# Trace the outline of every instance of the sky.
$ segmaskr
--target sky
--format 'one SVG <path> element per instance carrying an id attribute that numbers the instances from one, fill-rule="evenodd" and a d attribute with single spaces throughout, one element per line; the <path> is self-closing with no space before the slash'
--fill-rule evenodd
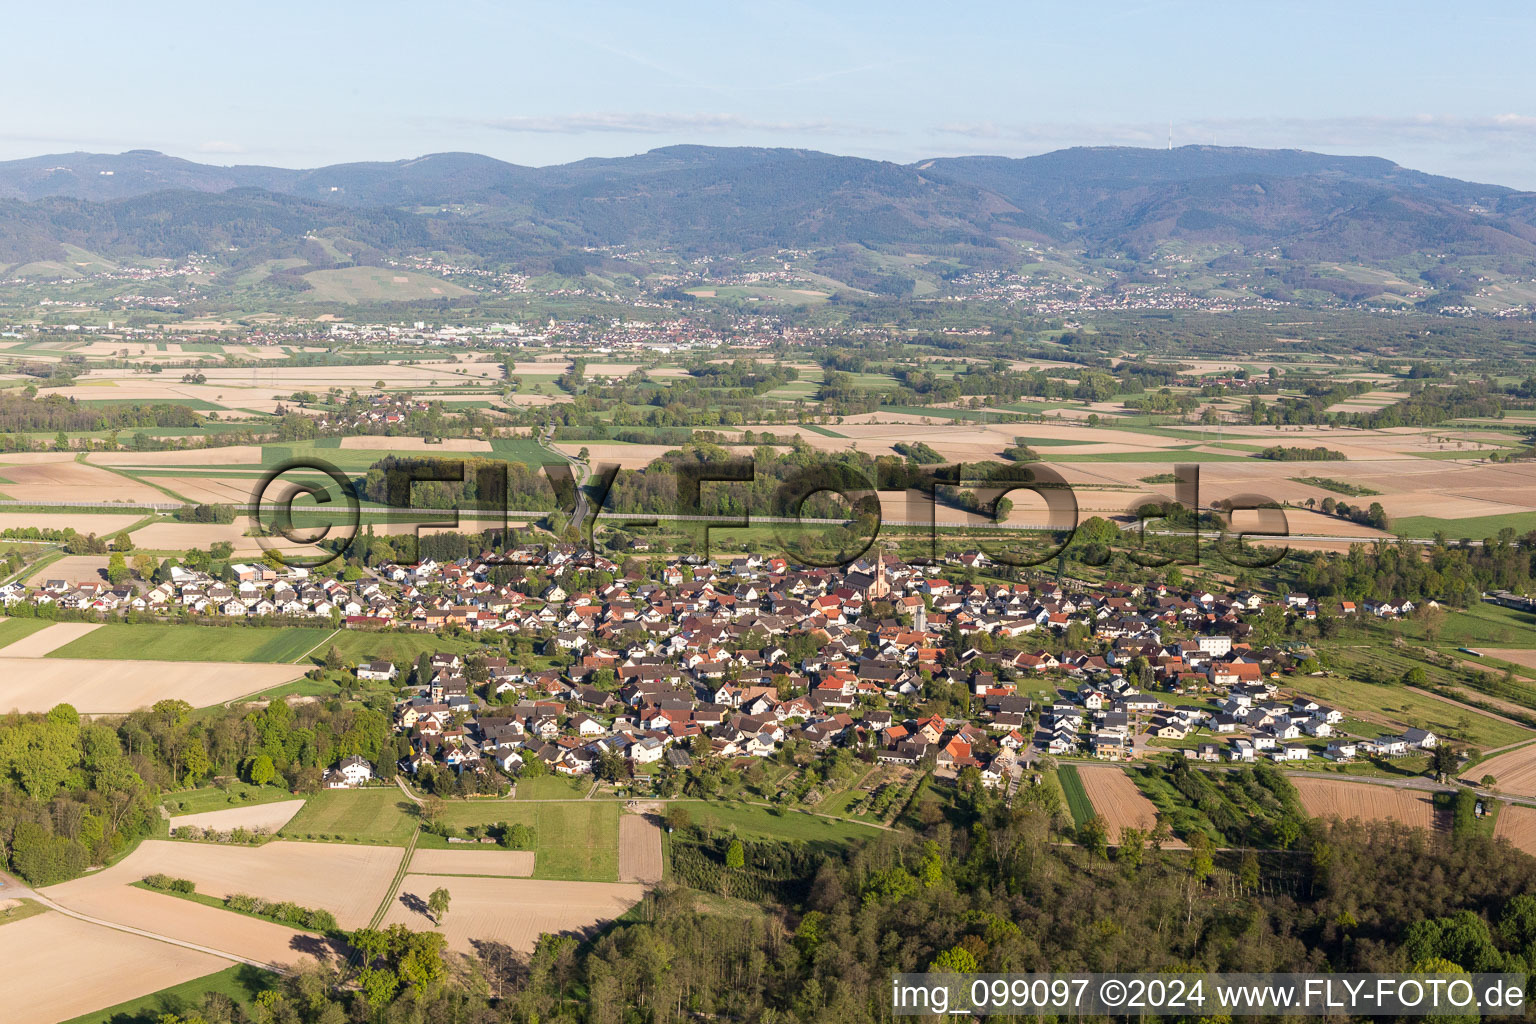
<path id="1" fill-rule="evenodd" d="M 393 160 L 446 151 L 471 151 L 530 166 L 630 154 L 679 143 L 799 147 L 901 162 L 958 154 L 1029 155 L 1075 145 L 1167 146 L 1191 144 L 1298 148 L 1386 157 L 1418 170 L 1536 190 L 1536 4 L 1238 2 L 950 3 L 680 3 L 320 2 L 107 4 L 86 0 L 73 4 L 30 4 L 7 12 L 6 101 L 0 123 L 0 159 L 82 150 L 108 153 L 143 147 L 207 163 L 309 167 L 356 160 Z"/>

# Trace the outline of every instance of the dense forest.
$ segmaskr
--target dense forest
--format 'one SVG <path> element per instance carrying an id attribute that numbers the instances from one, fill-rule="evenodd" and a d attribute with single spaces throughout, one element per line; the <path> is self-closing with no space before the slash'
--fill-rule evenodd
<path id="1" fill-rule="evenodd" d="M 12 394 L 0 395 L 0 432 L 77 431 L 104 431 L 159 427 L 166 428 L 190 428 L 202 424 L 203 418 L 183 404 L 128 402 L 104 404 L 87 404 L 58 395 L 35 398 Z"/>
<path id="2" fill-rule="evenodd" d="M 32 884 L 45 885 L 77 876 L 90 864 L 105 863 L 153 830 L 159 819 L 152 808 L 157 794 L 207 783 L 215 777 L 239 777 L 264 784 L 280 781 L 298 792 L 318 790 L 322 770 L 342 757 L 359 753 L 390 774 L 398 756 L 386 697 L 380 705 L 335 702 L 296 705 L 274 700 L 265 708 L 198 715 L 183 701 L 166 700 L 116 721 L 84 720 L 68 705 L 60 705 L 46 714 L 0 716 L 0 850 L 10 868 Z"/>

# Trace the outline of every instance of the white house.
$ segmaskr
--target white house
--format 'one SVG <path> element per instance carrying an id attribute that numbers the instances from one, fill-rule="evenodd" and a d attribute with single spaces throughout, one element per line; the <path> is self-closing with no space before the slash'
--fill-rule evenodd
<path id="1" fill-rule="evenodd" d="M 356 788 L 373 779 L 374 775 L 373 767 L 370 762 L 358 755 L 354 755 L 340 761 L 334 768 L 329 769 L 324 773 L 323 781 L 327 788 Z"/>

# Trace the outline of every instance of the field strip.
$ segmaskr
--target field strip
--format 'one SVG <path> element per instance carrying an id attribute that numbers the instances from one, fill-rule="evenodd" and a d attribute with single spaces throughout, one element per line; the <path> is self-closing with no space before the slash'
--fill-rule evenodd
<path id="1" fill-rule="evenodd" d="M 274 833 L 286 825 L 304 804 L 306 800 L 298 799 L 184 814 L 169 817 L 169 825 L 172 829 L 189 826 L 220 831 L 230 831 L 238 827 L 250 829 L 267 829 Z"/>
<path id="2" fill-rule="evenodd" d="M 266 970 L 278 973 L 288 973 L 285 966 L 252 959 L 242 955 L 221 950 L 128 925 L 97 918 L 67 908 L 32 890 L 31 897 L 49 909 L 83 922 L 125 933 L 147 938 Z"/>
<path id="3" fill-rule="evenodd" d="M 55 624 L 15 641 L 4 648 L 4 656 L 8 658 L 41 658 L 100 627 L 101 623 L 77 622 L 64 622 Z"/>
<path id="4" fill-rule="evenodd" d="M 126 714 L 162 699 L 183 699 L 194 707 L 206 707 L 290 682 L 303 674 L 295 665 L 207 662 L 119 661 L 100 659 L 14 658 L 0 655 L 0 711 L 45 712 L 59 704 L 68 703 L 85 715 Z"/>
<path id="5" fill-rule="evenodd" d="M 620 818 L 618 861 L 618 878 L 620 882 L 635 882 L 652 885 L 661 881 L 664 873 L 661 828 L 650 815 L 638 813 L 625 813 Z"/>
<path id="6" fill-rule="evenodd" d="M 90 453 L 83 453 L 78 461 L 96 468 L 104 470 L 161 492 L 170 497 L 186 504 L 192 504 L 191 500 L 177 493 L 169 488 L 116 468 L 110 465 L 90 462 L 85 456 Z"/>
<path id="7" fill-rule="evenodd" d="M 330 641 L 342 631 L 338 628 L 307 651 L 295 658 L 291 663 L 296 664 L 300 662 L 316 650 L 322 645 Z"/>
<path id="8" fill-rule="evenodd" d="M 513 850 L 418 849 L 412 857 L 410 874 L 426 875 L 496 877 L 532 877 L 535 865 L 535 855 L 533 851 Z"/>
<path id="9" fill-rule="evenodd" d="M 48 1024 L 86 1014 L 229 968 L 230 962 L 223 957 L 168 945 L 161 941 L 106 929 L 64 914 L 47 912 L 0 927 L 0 959 L 6 970 L 5 1008 L 7 1024 Z"/>

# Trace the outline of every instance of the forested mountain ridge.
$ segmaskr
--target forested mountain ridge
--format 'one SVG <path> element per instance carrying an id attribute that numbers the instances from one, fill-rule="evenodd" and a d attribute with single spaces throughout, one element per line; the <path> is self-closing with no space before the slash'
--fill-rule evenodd
<path id="1" fill-rule="evenodd" d="M 939 254 L 967 267 L 1009 262 L 1022 241 L 1142 260 L 1170 241 L 1298 260 L 1345 260 L 1373 264 L 1418 254 L 1503 260 L 1513 267 L 1536 264 L 1536 202 L 1530 194 L 1411 171 L 1380 158 L 1195 146 L 1169 150 L 1082 147 L 1023 159 L 972 157 L 933 159 L 906 165 L 802 150 L 676 146 L 628 157 L 531 168 L 471 154 L 449 153 L 390 163 L 352 163 L 303 171 L 251 166 L 214 167 L 140 150 L 117 155 L 71 154 L 0 163 L 0 263 L 61 258 L 67 244 L 110 256 L 181 257 L 190 252 L 269 247 L 272 255 L 297 252 L 312 233 L 334 228 L 361 247 L 360 258 L 446 250 L 516 264 L 579 248 L 621 247 L 708 256 L 854 245 L 887 252 Z"/>

